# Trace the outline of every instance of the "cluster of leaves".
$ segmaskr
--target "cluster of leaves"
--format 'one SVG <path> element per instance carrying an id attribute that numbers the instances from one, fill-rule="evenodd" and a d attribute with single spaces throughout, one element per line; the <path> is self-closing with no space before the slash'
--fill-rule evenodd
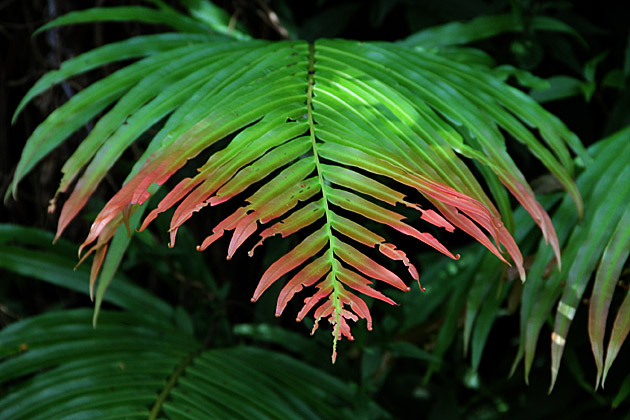
<path id="1" fill-rule="evenodd" d="M 532 366 L 540 333 L 549 317 L 555 313 L 551 337 L 552 373 L 551 390 L 555 384 L 569 328 L 579 308 L 588 286 L 594 278 L 588 309 L 588 331 L 597 369 L 596 387 L 604 380 L 630 330 L 628 293 L 618 286 L 623 268 L 630 254 L 629 191 L 624 180 L 628 173 L 628 165 L 624 160 L 615 158 L 619 153 L 623 155 L 629 152 L 630 127 L 598 142 L 588 150 L 594 160 L 576 180 L 586 204 L 584 218 L 581 222 L 571 209 L 572 203 L 569 197 L 548 197 L 547 206 L 556 206 L 551 217 L 558 233 L 565 269 L 561 271 L 551 269 L 552 255 L 543 241 L 536 245 L 533 224 L 518 213 L 515 237 L 525 251 L 535 256 L 529 261 L 528 280 L 513 293 L 514 284 L 506 284 L 496 260 L 485 257 L 462 273 L 470 291 L 454 314 L 465 311 L 464 348 L 472 344 L 472 369 L 477 370 L 489 332 L 501 306 L 515 295 L 520 301 L 521 340 L 514 368 L 524 356 L 526 381 Z M 604 358 L 604 338 L 606 334 L 609 309 L 616 293 L 619 303 L 617 314 Z"/>

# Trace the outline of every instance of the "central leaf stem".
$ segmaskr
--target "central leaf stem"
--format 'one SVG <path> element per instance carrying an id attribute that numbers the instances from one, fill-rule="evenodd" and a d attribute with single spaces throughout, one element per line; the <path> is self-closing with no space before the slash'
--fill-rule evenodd
<path id="1" fill-rule="evenodd" d="M 183 374 L 185 370 L 201 352 L 197 351 L 192 353 L 183 359 L 179 365 L 174 369 L 173 373 L 160 393 L 153 406 L 150 411 L 148 419 L 151 420 L 155 420 L 161 412 L 164 403 L 177 383 L 179 379 Z"/>
<path id="2" fill-rule="evenodd" d="M 309 43 L 308 71 L 308 82 L 306 103 L 308 120 L 309 131 L 313 152 L 313 156 L 316 166 L 317 174 L 321 189 L 326 220 L 325 225 L 326 233 L 329 239 L 329 246 L 328 251 L 331 268 L 331 278 L 333 289 L 331 293 L 331 297 L 333 301 L 334 309 L 335 323 L 333 329 L 333 353 L 332 358 L 334 364 L 336 355 L 337 338 L 339 334 L 339 326 L 342 309 L 342 304 L 339 298 L 340 292 L 337 280 L 337 267 L 334 254 L 335 238 L 332 233 L 330 212 L 326 188 L 322 173 L 321 164 L 319 158 L 317 141 L 315 131 L 315 123 L 313 115 L 313 110 L 315 63 L 315 47 L 314 43 Z"/>

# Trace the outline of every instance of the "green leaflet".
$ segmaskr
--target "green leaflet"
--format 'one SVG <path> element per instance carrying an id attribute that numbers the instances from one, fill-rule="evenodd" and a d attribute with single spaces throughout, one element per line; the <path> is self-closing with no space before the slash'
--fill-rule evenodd
<path id="1" fill-rule="evenodd" d="M 239 40 L 246 40 L 251 38 L 244 30 L 238 22 L 237 24 L 237 28 L 232 28 L 230 25 L 231 18 L 228 13 L 219 7 L 207 0 L 181 0 L 181 3 L 189 10 L 190 14 L 202 22 L 209 26 L 215 31 L 235 38 Z"/>
<path id="2" fill-rule="evenodd" d="M 71 214 L 61 213 L 58 234 L 62 233 L 68 220 L 73 218 L 81 208 L 85 198 L 91 194 L 109 170 L 122 154 L 140 135 L 182 104 L 199 88 L 209 82 L 207 72 L 193 71 L 200 65 L 212 63 L 215 67 L 226 64 L 220 59 L 222 50 L 235 50 L 233 46 L 210 45 L 185 55 L 179 59 L 175 59 L 144 76 L 141 81 L 128 91 L 104 117 L 100 119 L 93 129 L 62 168 L 64 175 L 57 192 L 65 192 L 80 169 L 90 162 L 79 180 L 64 209 Z"/>
<path id="3" fill-rule="evenodd" d="M 54 27 L 76 24 L 97 22 L 102 21 L 138 21 L 147 23 L 162 24 L 170 26 L 179 31 L 184 32 L 207 34 L 210 32 L 209 27 L 180 13 L 166 9 L 154 9 L 138 6 L 124 6 L 122 7 L 94 8 L 78 11 L 71 12 L 54 20 L 39 28 L 35 33 L 36 34 Z"/>
<path id="4" fill-rule="evenodd" d="M 502 274 L 502 266 L 494 259 L 486 256 L 474 271 L 472 283 L 466 301 L 464 331 L 464 352 L 467 353 L 474 333 L 481 329 L 489 331 L 494 319 L 488 320 L 481 319 L 482 308 L 490 302 L 494 302 L 498 300 L 497 292 L 500 283 L 504 281 Z M 478 360 L 474 359 L 478 352 L 474 351 L 472 367 L 475 371 L 478 364 Z M 477 347 L 475 341 L 473 341 L 473 350 Z"/>
<path id="5" fill-rule="evenodd" d="M 12 118 L 13 124 L 23 108 L 35 97 L 59 82 L 97 67 L 117 61 L 146 56 L 173 49 L 194 43 L 207 41 L 209 37 L 205 35 L 178 33 L 168 33 L 152 35 L 140 36 L 127 40 L 105 45 L 63 62 L 59 70 L 52 70 L 40 78 L 33 87 L 31 87 L 19 104 Z"/>
<path id="6" fill-rule="evenodd" d="M 488 255 L 483 258 L 480 267 L 472 267 L 467 270 L 473 270 L 474 279 L 466 300 L 464 330 L 464 352 L 468 353 L 470 348 L 472 370 L 477 370 L 487 338 L 495 319 L 499 314 L 499 306 L 505 301 L 506 295 L 515 286 L 510 278 L 513 274 L 505 271 L 504 267 L 495 259 Z M 516 232 L 515 236 L 520 246 L 525 252 L 529 252 L 534 245 L 529 239 L 534 233 L 535 223 L 526 213 L 522 207 L 515 211 Z M 558 202 L 559 196 L 542 197 L 541 202 L 546 209 Z"/>
<path id="7" fill-rule="evenodd" d="M 478 249 L 476 253 L 470 252 L 468 259 L 470 268 L 458 276 L 457 286 L 452 291 L 447 303 L 446 315 L 443 323 L 439 331 L 433 352 L 433 355 L 441 360 L 443 356 L 450 346 L 455 338 L 458 326 L 458 321 L 460 317 L 461 311 L 465 304 L 467 296 L 466 292 L 469 288 L 473 280 L 474 275 L 481 262 L 483 253 Z M 441 367 L 441 363 L 435 362 L 430 365 L 428 370 L 424 377 L 423 382 L 427 385 L 433 373 Z"/>
<path id="8" fill-rule="evenodd" d="M 528 22 L 524 22 L 515 15 L 495 15 L 480 17 L 464 23 L 455 22 L 428 28 L 410 36 L 399 43 L 404 45 L 425 47 L 426 48 L 465 44 L 488 38 L 507 32 L 518 32 L 526 30 L 535 31 L 554 31 L 567 33 L 575 37 L 584 43 L 582 37 L 571 27 L 562 21 L 544 16 L 535 16 Z"/>
<path id="9" fill-rule="evenodd" d="M 630 330 L 630 294 L 627 293 L 621 305 L 613 326 L 613 330 L 610 338 L 606 356 L 606 361 L 603 369 L 602 378 L 602 388 L 604 385 L 607 374 Z"/>
<path id="10" fill-rule="evenodd" d="M 630 204 L 619 218 L 619 222 L 604 251 L 593 288 L 593 293 L 589 310 L 589 333 L 598 371 L 596 386 L 601 378 L 603 387 L 609 369 L 612 364 L 630 329 L 629 305 L 630 301 L 627 295 L 619 309 L 613 328 L 613 332 L 609 341 L 605 364 L 603 362 L 603 343 L 609 306 L 624 265 L 630 253 Z"/>
<path id="11" fill-rule="evenodd" d="M 515 286 L 514 282 L 507 284 L 502 284 L 500 279 L 489 292 L 486 299 L 482 304 L 475 322 L 475 328 L 472 335 L 471 342 L 471 367 L 474 372 L 478 372 L 479 366 L 488 337 L 494 321 L 498 314 L 500 306 L 511 289 Z M 498 275 L 497 278 L 502 279 Z"/>
<path id="12" fill-rule="evenodd" d="M 96 328 L 102 304 L 105 300 L 106 293 L 110 288 L 125 252 L 129 245 L 131 238 L 126 228 L 121 226 L 117 230 L 113 237 L 109 246 L 108 251 L 102 266 L 100 273 L 98 273 L 98 278 L 91 278 L 91 296 L 94 302 L 94 311 L 92 319 L 92 325 Z M 131 216 L 129 224 L 136 225 L 143 214 L 143 209 L 139 209 L 136 213 Z"/>

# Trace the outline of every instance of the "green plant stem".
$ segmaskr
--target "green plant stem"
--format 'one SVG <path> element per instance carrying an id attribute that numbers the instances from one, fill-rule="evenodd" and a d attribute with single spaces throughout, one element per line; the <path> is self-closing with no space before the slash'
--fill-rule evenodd
<path id="1" fill-rule="evenodd" d="M 188 356 L 176 367 L 168 381 L 158 396 L 158 397 L 149 414 L 148 420 L 155 420 L 162 409 L 164 403 L 170 394 L 171 391 L 177 383 L 180 377 L 188 366 L 202 351 L 196 351 Z"/>

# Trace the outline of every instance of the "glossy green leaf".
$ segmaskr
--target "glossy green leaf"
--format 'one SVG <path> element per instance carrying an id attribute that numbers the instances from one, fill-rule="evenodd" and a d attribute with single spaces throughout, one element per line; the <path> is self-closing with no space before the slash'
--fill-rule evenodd
<path id="1" fill-rule="evenodd" d="M 474 270 L 474 280 L 467 296 L 463 335 L 464 343 L 464 353 L 471 352 L 471 359 L 473 371 L 477 370 L 490 331 L 500 311 L 510 289 L 514 286 L 510 283 L 514 281 L 514 273 L 507 272 L 495 259 L 491 259 L 485 256 L 478 267 L 470 267 L 466 270 Z M 527 215 L 523 208 L 515 210 L 516 229 L 515 236 L 521 247 L 527 252 L 532 247 L 531 242 L 528 238 L 532 236 L 535 224 Z M 558 201 L 558 195 L 542 197 L 541 204 L 548 209 Z"/>
<path id="2" fill-rule="evenodd" d="M 452 343 L 456 336 L 459 320 L 462 312 L 465 308 L 467 296 L 467 292 L 474 280 L 474 276 L 481 264 L 482 254 L 478 249 L 477 253 L 469 256 L 469 263 L 467 269 L 457 275 L 457 286 L 451 293 L 448 300 L 444 321 L 440 328 L 433 353 L 437 357 L 441 359 Z M 432 363 L 424 377 L 424 383 L 427 384 L 433 373 L 439 369 L 440 363 Z"/>
<path id="3" fill-rule="evenodd" d="M 17 191 L 17 185 L 22 178 L 31 171 L 36 164 L 51 151 L 65 140 L 71 134 L 112 103 L 124 95 L 125 91 L 129 89 L 137 83 L 147 74 L 157 70 L 177 58 L 199 48 L 198 44 L 179 48 L 151 56 L 130 65 L 116 72 L 109 77 L 96 82 L 74 96 L 65 104 L 51 113 L 45 121 L 38 126 L 23 149 L 22 155 L 15 172 L 12 185 L 7 194 L 11 191 L 15 197 Z M 85 153 L 85 148 L 79 148 L 80 153 Z M 87 149 L 93 153 L 93 149 Z"/>
<path id="4" fill-rule="evenodd" d="M 630 187 L 623 188 L 627 185 L 627 179 L 630 175 L 630 168 L 620 173 L 620 178 L 611 187 L 615 194 L 603 203 L 595 214 L 589 215 L 588 223 L 584 223 L 583 230 L 579 228 L 575 230 L 569 239 L 569 245 L 565 250 L 565 254 L 575 262 L 567 271 L 566 277 L 562 280 L 567 282 L 558 305 L 552 340 L 552 388 L 557 373 L 568 331 L 585 289 L 607 243 L 623 213 L 623 204 L 630 201 Z M 574 247 L 579 249 L 574 251 Z"/>
<path id="5" fill-rule="evenodd" d="M 568 76 L 554 76 L 547 79 L 550 85 L 543 88 L 533 89 L 530 93 L 535 100 L 540 103 L 550 102 L 556 100 L 560 100 L 576 96 L 582 95 L 584 82 L 576 78 Z"/>
<path id="6" fill-rule="evenodd" d="M 491 289 L 487 297 L 482 304 L 475 322 L 475 328 L 471 340 L 471 366 L 474 372 L 478 371 L 482 356 L 491 330 L 495 319 L 499 316 L 499 309 L 511 288 L 514 284 L 506 284 L 498 283 L 495 288 Z"/>
<path id="7" fill-rule="evenodd" d="M 621 386 L 619 391 L 615 397 L 612 403 L 612 408 L 615 409 L 621 404 L 626 401 L 627 401 L 630 396 L 630 376 L 628 376 L 623 382 Z"/>

